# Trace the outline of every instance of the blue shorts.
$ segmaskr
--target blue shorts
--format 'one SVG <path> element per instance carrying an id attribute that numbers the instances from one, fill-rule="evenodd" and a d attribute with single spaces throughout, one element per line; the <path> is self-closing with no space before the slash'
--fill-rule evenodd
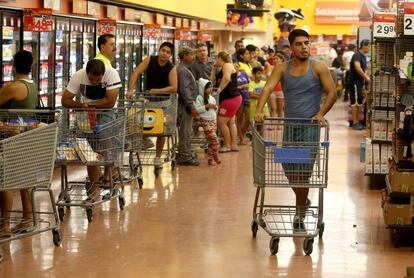
<path id="1" fill-rule="evenodd" d="M 314 164 L 319 150 L 320 138 L 320 128 L 318 124 L 303 124 L 303 122 L 289 122 L 284 124 L 283 139 L 283 148 L 293 148 L 300 150 L 308 151 L 306 157 L 300 157 L 296 159 L 300 162 L 304 160 L 304 163 L 282 163 L 283 168 L 286 176 L 294 176 L 301 177 L 301 179 L 309 179 L 312 175 Z"/>

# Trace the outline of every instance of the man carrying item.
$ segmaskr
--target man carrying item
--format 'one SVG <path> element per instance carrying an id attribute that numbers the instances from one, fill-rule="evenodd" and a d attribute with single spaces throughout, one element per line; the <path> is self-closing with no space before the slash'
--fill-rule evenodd
<path id="1" fill-rule="evenodd" d="M 193 73 L 195 80 L 197 80 L 201 78 L 205 79 L 209 79 L 210 77 L 211 69 L 214 62 L 208 55 L 208 51 L 207 47 L 205 43 L 200 43 L 198 44 L 197 45 L 197 51 L 196 58 L 193 64 L 192 64 L 190 68 L 192 73 Z"/>
<path id="2" fill-rule="evenodd" d="M 194 49 L 187 46 L 183 46 L 179 50 L 180 63 L 177 68 L 179 101 L 178 105 L 178 109 L 179 137 L 178 165 L 199 166 L 199 161 L 193 157 L 189 140 L 190 136 L 190 131 L 192 127 L 193 119 L 197 114 L 194 103 L 198 95 L 198 88 L 194 77 L 192 73 L 189 69 L 193 61 L 194 55 Z"/>
<path id="3" fill-rule="evenodd" d="M 147 57 L 141 62 L 131 75 L 128 88 L 127 98 L 132 98 L 137 82 L 138 78 L 142 73 L 146 72 L 146 91 L 149 96 L 168 96 L 177 92 L 177 75 L 176 68 L 170 61 L 174 48 L 173 44 L 169 42 L 163 42 L 159 49 L 159 55 Z M 161 154 L 165 143 L 165 136 L 158 136 L 156 143 L 156 156 L 154 162 L 155 168 L 162 168 Z"/>
<path id="4" fill-rule="evenodd" d="M 363 92 L 365 88 L 365 82 L 368 83 L 370 82 L 370 78 L 367 72 L 367 64 L 365 54 L 368 54 L 370 50 L 370 41 L 366 39 L 362 39 L 360 43 L 360 48 L 352 57 L 350 65 L 349 78 L 349 90 L 350 102 L 352 111 L 353 129 L 361 130 L 365 128 L 359 121 L 359 110 L 363 103 Z"/>
<path id="5" fill-rule="evenodd" d="M 259 99 L 256 112 L 255 120 L 259 122 L 264 120 L 263 108 L 268 98 L 279 81 L 282 81 L 282 85 L 285 99 L 285 118 L 308 118 L 319 122 L 321 126 L 325 125 L 325 115 L 331 108 L 336 100 L 336 93 L 334 84 L 328 68 L 325 64 L 310 58 L 310 46 L 309 35 L 306 31 L 299 29 L 295 29 L 289 35 L 290 46 L 293 56 L 289 62 L 277 64 L 267 82 Z M 283 142 L 299 143 L 312 141 L 319 145 L 319 129 L 311 126 L 294 130 L 289 126 L 284 127 Z M 305 185 L 309 183 L 309 179 L 312 175 L 313 163 L 310 165 L 304 164 L 288 164 L 282 165 L 290 184 L 298 184 Z M 309 188 L 303 188 L 293 187 L 296 197 L 296 214 L 293 221 L 293 227 L 296 229 L 304 229 L 304 221 L 306 209 L 310 206 L 310 200 L 307 199 Z M 325 91 L 326 95 L 325 101 L 322 106 L 320 105 L 323 91 Z M 315 150 L 313 150 L 313 162 L 315 159 Z M 299 170 L 294 167 L 302 167 Z"/>
<path id="6" fill-rule="evenodd" d="M 121 83 L 119 75 L 116 70 L 111 67 L 105 65 L 101 60 L 94 59 L 87 62 L 86 68 L 85 68 L 78 71 L 72 76 L 62 97 L 62 105 L 67 108 L 99 108 L 103 109 L 108 108 L 113 108 L 115 104 L 121 87 Z M 88 166 L 87 169 L 90 181 L 92 185 L 89 195 L 91 201 L 97 201 L 96 199 L 99 195 L 99 186 L 100 170 L 99 166 Z M 112 120 L 110 116 L 108 117 L 97 118 L 101 125 Z M 75 97 L 79 95 L 79 99 Z"/>
<path id="7" fill-rule="evenodd" d="M 96 55 L 95 59 L 101 60 L 104 64 L 105 66 L 112 67 L 112 66 L 111 62 L 114 57 L 116 54 L 116 47 L 115 36 L 111 34 L 102 34 L 98 39 L 98 48 L 100 52 Z"/>
<path id="8" fill-rule="evenodd" d="M 13 64 L 16 74 L 14 82 L 6 85 L 0 89 L 0 109 L 35 109 L 38 104 L 38 88 L 36 83 L 30 78 L 30 74 L 33 62 L 33 58 L 32 53 L 24 50 L 20 50 L 13 56 Z M 12 210 L 13 202 L 13 191 L 0 191 L 0 196 L 1 218 L 6 219 L 10 219 L 10 211 Z M 31 202 L 29 192 L 28 190 L 20 190 L 23 214 L 23 219 L 31 219 L 33 215 Z M 10 234 L 10 229 L 9 224 L 4 220 L 0 225 L 0 230 L 4 234 Z M 27 223 L 23 222 L 14 227 L 15 232 L 21 232 L 23 228 L 27 231 L 30 227 L 27 226 L 31 223 Z"/>

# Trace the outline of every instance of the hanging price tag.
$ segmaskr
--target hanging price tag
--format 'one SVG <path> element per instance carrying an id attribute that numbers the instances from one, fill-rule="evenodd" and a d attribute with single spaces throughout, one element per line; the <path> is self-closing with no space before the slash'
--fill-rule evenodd
<path id="1" fill-rule="evenodd" d="M 116 34 L 116 22 L 115 20 L 105 19 L 103 20 L 98 20 L 98 26 L 97 31 L 98 35 L 109 34 L 117 35 Z"/>
<path id="2" fill-rule="evenodd" d="M 374 17 L 373 30 L 373 37 L 376 38 L 392 38 L 396 37 L 395 26 L 396 18 L 396 14 L 386 13 L 375 13 L 373 19 Z"/>
<path id="3" fill-rule="evenodd" d="M 41 32 L 51 32 L 53 31 L 53 27 L 52 10 L 50 9 L 25 9 L 24 12 L 24 17 L 23 21 L 24 25 L 24 31 Z"/>

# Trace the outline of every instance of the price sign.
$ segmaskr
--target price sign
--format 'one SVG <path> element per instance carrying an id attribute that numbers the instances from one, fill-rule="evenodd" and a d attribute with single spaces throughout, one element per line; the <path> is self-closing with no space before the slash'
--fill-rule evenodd
<path id="1" fill-rule="evenodd" d="M 374 19 L 373 28 L 373 37 L 376 38 L 392 38 L 396 37 L 395 27 L 396 19 L 396 14 L 388 13 L 375 13 L 373 19 Z"/>
<path id="2" fill-rule="evenodd" d="M 97 31 L 98 35 L 109 34 L 117 35 L 116 34 L 116 21 L 114 20 L 98 20 L 98 26 Z"/>
<path id="3" fill-rule="evenodd" d="M 414 14 L 405 14 L 404 17 L 404 35 L 414 35 Z"/>
<path id="4" fill-rule="evenodd" d="M 52 10 L 50 9 L 25 9 L 24 12 L 24 17 L 23 21 L 24 27 L 24 31 L 41 32 L 51 32 L 53 31 L 53 27 Z"/>
<path id="5" fill-rule="evenodd" d="M 406 2 L 403 7 L 404 7 L 404 30 L 403 34 L 406 35 L 414 35 L 414 3 Z"/>
<path id="6" fill-rule="evenodd" d="M 374 38 L 380 37 L 391 38 L 397 37 L 396 36 L 395 27 L 395 23 L 383 22 L 374 22 L 373 28 L 374 26 L 373 34 Z"/>

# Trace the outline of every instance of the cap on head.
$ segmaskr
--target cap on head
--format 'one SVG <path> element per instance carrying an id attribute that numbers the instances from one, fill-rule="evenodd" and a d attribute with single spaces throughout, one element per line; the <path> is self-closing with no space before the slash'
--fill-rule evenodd
<path id="1" fill-rule="evenodd" d="M 370 40 L 366 39 L 364 39 L 360 41 L 360 48 L 364 47 L 365 46 L 370 45 Z"/>

